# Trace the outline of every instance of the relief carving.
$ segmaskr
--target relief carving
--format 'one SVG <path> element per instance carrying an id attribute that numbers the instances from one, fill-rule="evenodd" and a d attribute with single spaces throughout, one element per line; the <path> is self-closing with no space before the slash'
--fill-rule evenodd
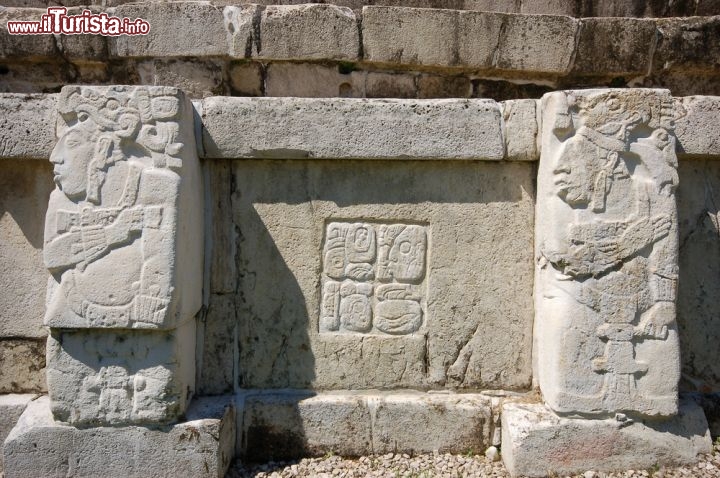
<path id="1" fill-rule="evenodd" d="M 106 95 L 97 95 L 91 88 L 64 88 L 59 104 L 65 128 L 51 156 L 56 187 L 51 197 L 46 218 L 44 255 L 46 265 L 52 274 L 45 323 L 52 327 L 116 327 L 157 328 L 166 325 L 168 308 L 173 292 L 172 276 L 174 244 L 169 238 L 176 233 L 176 204 L 179 191 L 182 143 L 178 140 L 180 101 L 175 90 L 166 91 L 161 88 L 110 89 Z"/>
<path id="2" fill-rule="evenodd" d="M 545 121 L 550 130 L 544 132 L 542 165 L 539 172 L 537 229 L 536 236 L 538 256 L 536 324 L 539 334 L 539 370 L 541 389 L 548 404 L 558 412 L 605 415 L 618 412 L 668 416 L 677 412 L 677 384 L 679 377 L 679 352 L 675 314 L 677 282 L 677 219 L 674 193 L 678 182 L 673 129 L 672 99 L 667 92 L 651 90 L 610 90 L 552 94 L 545 97 Z"/>
<path id="3" fill-rule="evenodd" d="M 323 257 L 323 287 L 320 320 L 320 332 L 343 332 L 400 335 L 412 334 L 421 328 L 424 320 L 422 286 L 426 273 L 427 235 L 424 227 L 419 225 L 352 223 L 331 222 L 327 226 Z"/>

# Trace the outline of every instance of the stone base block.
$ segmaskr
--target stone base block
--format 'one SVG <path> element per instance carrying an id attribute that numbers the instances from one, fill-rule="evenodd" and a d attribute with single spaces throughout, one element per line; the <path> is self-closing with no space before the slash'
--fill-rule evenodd
<path id="1" fill-rule="evenodd" d="M 5 478 L 48 477 L 90 477 L 111 476 L 134 477 L 223 477 L 233 459 L 235 444 L 235 410 L 229 397 L 211 397 L 195 399 L 186 413 L 187 421 L 176 425 L 153 429 L 138 426 L 118 427 L 105 427 L 81 429 L 53 422 L 48 397 L 43 397 L 30 403 L 5 442 L 4 451 Z"/>
<path id="2" fill-rule="evenodd" d="M 505 403 L 502 410 L 502 457 L 507 468 L 513 476 L 545 477 L 550 474 L 569 475 L 591 470 L 607 472 L 620 470 L 649 468 L 658 465 L 681 465 L 695 462 L 698 454 L 709 453 L 713 448 L 707 422 L 702 409 L 695 402 L 682 399 L 678 416 L 666 421 L 639 421 L 612 419 L 597 420 L 559 417 L 542 404 Z"/>
<path id="3" fill-rule="evenodd" d="M 498 399 L 481 394 L 440 394 L 416 392 L 327 392 L 316 394 L 307 391 L 293 390 L 277 391 L 246 391 L 241 398 L 242 442 L 240 446 L 240 453 L 250 461 L 318 456 L 331 452 L 343 456 L 354 456 L 394 452 L 421 453 L 434 451 L 463 453 L 471 450 L 478 453 L 491 444 L 494 428 L 493 409 Z"/>
<path id="4" fill-rule="evenodd" d="M 0 475 L 2 475 L 3 468 L 2 451 L 2 445 L 5 439 L 15 425 L 28 404 L 37 395 L 31 394 L 9 394 L 5 395 L 0 395 Z"/>

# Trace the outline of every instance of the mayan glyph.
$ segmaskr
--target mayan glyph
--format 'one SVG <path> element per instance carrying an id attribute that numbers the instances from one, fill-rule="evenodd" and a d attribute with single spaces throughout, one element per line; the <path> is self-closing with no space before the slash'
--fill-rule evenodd
<path id="1" fill-rule="evenodd" d="M 54 414 L 59 420 L 77 424 L 115 424 L 171 421 L 182 414 L 194 387 L 194 341 L 194 315 L 201 307 L 202 273 L 202 185 L 193 133 L 192 106 L 175 87 L 64 87 L 59 101 L 58 142 L 50 157 L 56 188 L 51 194 L 46 217 L 44 253 L 45 263 L 52 275 L 49 282 L 45 323 L 52 331 L 48 344 L 48 385 Z"/>
<path id="2" fill-rule="evenodd" d="M 539 172 L 536 229 L 536 340 L 538 378 L 545 402 L 558 413 L 611 417 L 617 413 L 645 416 L 670 416 L 677 413 L 680 357 L 675 311 L 678 271 L 678 235 L 675 196 L 678 180 L 673 127 L 674 116 L 672 96 L 665 90 L 592 90 L 552 93 L 543 98 L 542 158 Z"/>
<path id="3" fill-rule="evenodd" d="M 424 299 L 423 295 L 427 249 L 427 233 L 425 227 L 418 225 L 331 222 L 327 225 L 323 256 L 323 286 L 320 332 L 340 332 L 369 333 L 384 335 L 408 335 L 419 330 L 424 322 Z"/>

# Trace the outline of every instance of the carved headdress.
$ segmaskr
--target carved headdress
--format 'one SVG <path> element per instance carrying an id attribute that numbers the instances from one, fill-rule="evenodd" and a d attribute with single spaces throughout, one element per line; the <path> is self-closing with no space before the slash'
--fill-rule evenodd
<path id="1" fill-rule="evenodd" d="M 127 89 L 123 87 L 111 87 L 105 95 L 99 97 L 93 89 L 78 87 L 63 88 L 59 102 L 61 106 L 60 115 L 63 121 L 59 125 L 59 132 L 69 127 L 85 128 L 89 135 L 89 139 L 95 143 L 94 153 L 88 167 L 87 201 L 99 204 L 99 193 L 108 168 L 116 162 L 130 156 L 129 151 L 151 159 L 154 167 L 180 168 L 182 164 L 179 154 L 182 147 L 181 143 L 177 142 L 178 124 L 172 120 L 178 116 L 181 105 L 175 88 L 154 87 Z M 87 126 L 82 126 L 88 119 Z"/>

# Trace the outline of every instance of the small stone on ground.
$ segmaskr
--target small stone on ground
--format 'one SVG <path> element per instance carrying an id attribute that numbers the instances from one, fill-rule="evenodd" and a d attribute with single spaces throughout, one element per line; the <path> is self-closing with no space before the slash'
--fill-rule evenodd
<path id="1" fill-rule="evenodd" d="M 365 456 L 352 459 L 331 455 L 320 458 L 306 458 L 298 460 L 270 462 L 255 464 L 242 464 L 238 459 L 225 478 L 275 478 L 298 477 L 336 478 L 359 478 L 363 477 L 392 478 L 404 477 L 421 478 L 453 478 L 510 477 L 501 460 L 494 462 L 484 456 L 471 453 L 460 455 L 434 453 L 411 456 L 407 454 L 391 454 Z M 702 455 L 696 465 L 683 467 L 658 467 L 647 470 L 628 470 L 623 472 L 607 473 L 590 470 L 571 477 L 574 478 L 684 478 L 688 477 L 699 478 L 720 477 L 720 441 L 715 441 L 712 454 Z"/>

